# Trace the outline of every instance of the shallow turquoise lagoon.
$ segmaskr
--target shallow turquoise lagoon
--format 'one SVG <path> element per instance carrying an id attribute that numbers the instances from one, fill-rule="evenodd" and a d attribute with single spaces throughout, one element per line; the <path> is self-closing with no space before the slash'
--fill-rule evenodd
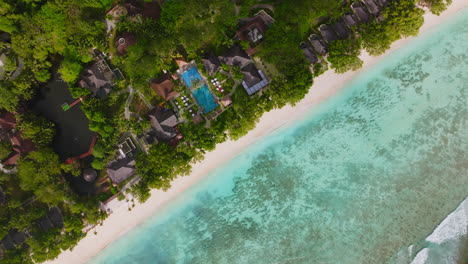
<path id="1" fill-rule="evenodd" d="M 121 238 L 106 249 L 89 263 L 259 263 L 325 263 L 329 264 L 408 263 L 423 245 L 419 244 L 468 194 L 468 26 L 468 9 L 434 31 L 420 37 L 353 81 L 341 94 L 322 106 L 307 118 L 291 127 L 281 129 L 249 148 L 225 166 L 213 172 L 206 181 L 187 193 L 171 206 Z M 414 253 L 405 251 L 410 244 L 415 244 Z"/>

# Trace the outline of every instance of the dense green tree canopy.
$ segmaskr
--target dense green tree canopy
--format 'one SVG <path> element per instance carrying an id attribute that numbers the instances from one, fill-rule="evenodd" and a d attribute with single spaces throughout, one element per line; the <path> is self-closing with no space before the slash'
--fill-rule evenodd
<path id="1" fill-rule="evenodd" d="M 52 141 L 55 134 L 55 124 L 41 116 L 38 115 L 28 111 L 28 113 L 18 116 L 19 121 L 19 125 L 18 127 L 22 133 L 22 137 L 26 139 L 31 139 L 35 145 L 40 146 L 48 146 Z"/>
<path id="2" fill-rule="evenodd" d="M 56 204 L 64 201 L 66 195 L 65 192 L 66 189 L 64 185 L 63 179 L 61 176 L 61 167 L 59 157 L 50 148 L 42 148 L 28 154 L 25 158 L 20 159 L 18 166 L 18 174 L 21 189 L 28 191 L 33 191 L 39 200 L 45 203 Z"/>
<path id="3" fill-rule="evenodd" d="M 360 39 L 348 39 L 346 40 L 338 40 L 331 43 L 329 55 L 327 59 L 330 63 L 330 67 L 338 73 L 343 73 L 351 70 L 355 71 L 362 67 L 363 61 L 359 57 L 361 50 L 361 43 Z"/>

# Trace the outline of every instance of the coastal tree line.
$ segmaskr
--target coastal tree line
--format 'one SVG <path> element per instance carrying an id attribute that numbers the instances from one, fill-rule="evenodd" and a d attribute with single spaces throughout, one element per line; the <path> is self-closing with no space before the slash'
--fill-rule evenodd
<path id="1" fill-rule="evenodd" d="M 132 192 L 141 202 L 147 199 L 151 188 L 167 190 L 175 177 L 189 174 L 192 162 L 201 160 L 206 152 L 214 149 L 217 144 L 228 139 L 238 139 L 254 128 L 263 112 L 299 102 L 308 92 L 314 77 L 324 70 L 311 72 L 298 46 L 324 18 L 334 20 L 348 10 L 349 3 L 343 5 L 342 1 L 296 0 L 293 5 L 287 1 L 273 0 L 275 21 L 267 33 L 266 39 L 258 46 L 257 56 L 271 68 L 273 80 L 269 88 L 257 96 L 250 97 L 240 88 L 233 96 L 234 105 L 207 126 L 188 124 L 179 125 L 184 138 L 176 147 L 163 144 L 155 144 L 146 155 L 140 154 L 137 158 L 137 171 L 144 179 L 132 188 Z M 92 59 L 90 49 L 95 47 L 111 53 L 115 48 L 107 36 L 103 20 L 107 11 L 115 2 L 111 0 L 71 0 L 55 1 L 33 0 L 0 0 L 0 33 L 6 33 L 10 37 L 0 43 L 0 53 L 7 53 L 10 61 L 6 70 L 12 70 L 20 57 L 23 61 L 22 73 L 13 80 L 0 80 L 0 110 L 16 111 L 35 95 L 39 85 L 49 81 L 55 67 L 69 86 L 74 98 L 90 95 L 88 90 L 76 87 L 75 83 L 84 68 Z M 24 138 L 33 140 L 37 149 L 18 161 L 17 174 L 0 174 L 0 185 L 6 194 L 7 202 L 0 207 L 0 238 L 12 230 L 29 230 L 33 235 L 26 241 L 29 246 L 6 252 L 0 263 L 35 263 L 55 258 L 62 250 L 72 248 L 83 236 L 82 229 L 86 223 L 97 224 L 106 216 L 97 209 L 98 197 L 78 197 L 63 176 L 66 172 L 77 174 L 72 166 L 64 164 L 50 146 L 56 131 L 54 124 L 32 112 L 27 112 L 18 116 L 18 127 Z M 132 32 L 138 40 L 137 44 L 129 48 L 128 55 L 113 58 L 111 62 L 124 72 L 127 80 L 117 85 L 121 89 L 130 84 L 144 93 L 148 94 L 148 79 L 156 76 L 164 70 L 175 70 L 174 59 L 183 55 L 189 60 L 198 60 L 210 50 L 220 54 L 235 43 L 233 38 L 239 18 L 252 15 L 256 10 L 249 8 L 258 1 L 250 0 L 237 1 L 237 7 L 229 0 L 174 0 L 165 2 L 159 20 L 145 20 L 141 23 L 122 22 L 117 25 L 116 33 Z M 359 69 L 363 63 L 359 58 L 362 48 L 372 55 L 380 55 L 390 48 L 391 43 L 401 38 L 416 35 L 423 22 L 423 12 L 416 4 L 425 4 L 434 14 L 440 14 L 452 0 L 393 1 L 384 9 L 382 21 L 373 21 L 355 28 L 353 38 L 333 42 L 329 48 L 328 66 L 338 72 Z M 99 139 L 93 154 L 95 158 L 92 165 L 97 169 L 103 169 L 113 154 L 115 144 L 121 132 L 145 129 L 121 118 L 123 97 L 115 93 L 103 100 L 91 98 L 81 107 L 89 120 L 91 130 L 99 133 Z M 65 231 L 51 230 L 43 233 L 33 223 L 45 214 L 50 206 L 58 206 L 64 214 Z M 11 146 L 0 141 L 0 159 L 10 154 Z"/>

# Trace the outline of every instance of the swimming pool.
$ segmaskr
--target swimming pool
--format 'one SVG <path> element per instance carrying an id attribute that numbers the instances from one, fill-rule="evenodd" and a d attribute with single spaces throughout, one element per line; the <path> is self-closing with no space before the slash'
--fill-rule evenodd
<path id="1" fill-rule="evenodd" d="M 209 90 L 207 85 L 205 84 L 200 88 L 193 91 L 192 94 L 199 106 L 203 109 L 203 113 L 205 114 L 213 110 L 219 106 L 215 101 L 214 97 Z M 194 66 L 181 74 L 182 77 L 186 85 L 190 88 L 192 88 L 192 84 L 194 80 L 198 80 L 203 82 L 203 80 L 197 69 Z"/>
<path id="2" fill-rule="evenodd" d="M 212 111 L 213 110 L 218 107 L 218 105 L 215 101 L 215 99 L 209 90 L 207 86 L 208 85 L 203 85 L 202 87 L 192 92 L 192 93 L 195 98 L 197 102 L 203 109 L 203 113 L 205 114 Z"/>
<path id="3" fill-rule="evenodd" d="M 192 82 L 195 80 L 203 81 L 203 80 L 197 69 L 194 67 L 192 67 L 181 74 L 182 77 L 185 83 L 188 87 L 192 88 Z"/>

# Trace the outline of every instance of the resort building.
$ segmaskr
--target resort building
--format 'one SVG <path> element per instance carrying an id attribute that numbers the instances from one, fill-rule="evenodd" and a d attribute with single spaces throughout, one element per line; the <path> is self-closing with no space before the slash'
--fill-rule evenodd
<path id="1" fill-rule="evenodd" d="M 27 154 L 35 149 L 33 142 L 29 139 L 23 139 L 21 136 L 21 132 L 16 130 L 16 119 L 14 113 L 7 112 L 0 115 L 0 133 L 3 140 L 9 140 L 11 143 L 13 149 L 9 156 L 6 159 L 2 160 L 2 164 L 7 165 L 16 165 L 19 158 L 27 155 Z"/>
<path id="2" fill-rule="evenodd" d="M 138 153 L 140 148 L 137 141 L 133 135 L 131 133 L 127 132 L 122 135 L 119 140 L 118 145 L 118 151 L 120 158 L 133 157 Z"/>
<path id="3" fill-rule="evenodd" d="M 115 5 L 112 9 L 107 12 L 106 17 L 106 21 L 107 33 L 109 33 L 115 28 L 117 23 L 120 22 L 125 16 L 130 22 L 142 23 L 144 18 L 159 19 L 161 11 L 160 2 L 163 0 L 155 0 L 151 2 L 144 2 L 141 7 L 135 5 L 131 3 L 119 4 Z"/>
<path id="4" fill-rule="evenodd" d="M 240 46 L 236 45 L 232 47 L 223 55 L 218 57 L 219 61 L 227 65 L 242 68 L 246 66 L 252 62 L 250 58 L 246 52 L 245 52 Z"/>
<path id="5" fill-rule="evenodd" d="M 89 89 L 92 93 L 92 95 L 98 98 L 105 98 L 112 90 L 116 76 L 114 72 L 110 68 L 104 58 L 100 58 L 98 57 L 92 65 L 85 70 L 80 79 L 78 83 L 80 87 Z"/>
<path id="6" fill-rule="evenodd" d="M 310 43 L 313 48 L 317 53 L 318 54 L 322 56 L 326 55 L 328 52 L 324 42 L 323 41 L 319 36 L 315 34 L 311 34 L 309 38 Z"/>
<path id="7" fill-rule="evenodd" d="M 202 60 L 203 65 L 206 73 L 209 77 L 210 76 L 217 72 L 220 68 L 221 64 L 218 58 L 211 52 L 207 58 L 203 59 Z"/>
<path id="8" fill-rule="evenodd" d="M 354 2 L 351 6 L 351 8 L 356 16 L 359 20 L 361 22 L 366 23 L 370 21 L 370 17 L 366 11 L 364 6 L 363 4 L 358 2 Z"/>
<path id="9" fill-rule="evenodd" d="M 117 185 L 125 181 L 134 175 L 136 170 L 135 165 L 136 163 L 134 159 L 130 157 L 126 157 L 124 158 L 115 160 L 110 163 L 107 169 L 107 173 L 112 182 Z"/>
<path id="10" fill-rule="evenodd" d="M 24 60 L 21 58 L 19 58 L 11 52 L 10 51 L 10 46 L 6 43 L 6 47 L 0 55 L 0 80 L 8 80 L 12 81 L 21 74 L 22 71 L 24 66 Z"/>
<path id="11" fill-rule="evenodd" d="M 318 29 L 321 35 L 325 41 L 329 44 L 333 41 L 338 39 L 338 38 L 335 34 L 332 28 L 328 25 L 323 24 L 321 25 L 320 25 L 319 29 Z"/>
<path id="12" fill-rule="evenodd" d="M 305 43 L 301 43 L 300 47 L 302 51 L 304 56 L 309 63 L 314 64 L 319 63 L 320 61 L 316 54 L 315 54 L 310 46 Z"/>
<path id="13" fill-rule="evenodd" d="M 180 93 L 173 90 L 175 86 L 173 82 L 172 83 L 172 78 L 170 74 L 169 73 L 165 73 L 165 74 L 156 79 L 151 82 L 151 86 L 155 93 L 166 101 L 170 100 L 175 97 L 179 95 Z"/>
<path id="14" fill-rule="evenodd" d="M 230 66 L 238 67 L 241 69 L 241 73 L 244 75 L 244 79 L 242 81 L 242 85 L 248 94 L 248 95 L 252 95 L 268 85 L 269 81 L 268 80 L 262 71 L 257 69 L 248 55 L 241 47 L 236 45 L 230 48 L 225 55 L 218 57 L 220 61 Z"/>
<path id="15" fill-rule="evenodd" d="M 340 21 L 339 21 L 335 23 L 331 25 L 331 26 L 337 35 L 339 39 L 346 39 L 350 36 L 350 32 L 349 31 L 346 27 L 345 24 Z"/>
<path id="16" fill-rule="evenodd" d="M 378 15 L 380 11 L 380 7 L 372 0 L 363 0 L 364 5 L 366 6 L 368 11 L 373 15 L 376 16 Z"/>
<path id="17" fill-rule="evenodd" d="M 160 107 L 154 107 L 148 114 L 149 119 L 152 127 L 156 133 L 156 138 L 157 136 L 158 141 L 169 142 L 173 141 L 175 139 L 176 141 L 181 140 L 182 136 L 177 128 L 178 123 L 178 119 L 173 110 Z"/>
<path id="18" fill-rule="evenodd" d="M 40 229 L 45 232 L 53 228 L 60 228 L 60 229 L 64 227 L 64 223 L 62 214 L 60 210 L 56 207 L 54 207 L 50 209 L 49 210 L 46 215 L 45 215 L 36 221 Z"/>
<path id="19" fill-rule="evenodd" d="M 261 70 L 258 70 L 254 64 L 252 62 L 240 70 L 244 76 L 244 78 L 242 81 L 242 85 L 248 94 L 250 96 L 257 92 L 268 85 L 270 83 L 269 82 Z"/>
<path id="20" fill-rule="evenodd" d="M 131 33 L 125 32 L 118 36 L 117 37 L 115 42 L 116 50 L 117 55 L 120 56 L 127 54 L 128 47 L 136 44 L 137 43 L 135 35 Z"/>
<path id="21" fill-rule="evenodd" d="M 255 47 L 262 39 L 263 41 L 268 26 L 274 22 L 275 20 L 263 10 L 260 10 L 255 16 L 248 18 L 242 19 L 239 21 L 240 27 L 236 33 L 237 39 L 244 41 L 248 41 L 251 47 L 247 51 L 248 55 L 252 55 L 256 52 Z"/>
<path id="22" fill-rule="evenodd" d="M 27 235 L 26 233 L 16 230 L 12 230 L 1 240 L 0 241 L 0 251 L 13 250 L 20 246 L 26 241 Z"/>
<path id="23" fill-rule="evenodd" d="M 347 13 L 342 17 L 343 21 L 348 27 L 348 28 L 352 28 L 354 26 L 358 24 L 358 20 L 353 14 L 349 13 Z"/>

